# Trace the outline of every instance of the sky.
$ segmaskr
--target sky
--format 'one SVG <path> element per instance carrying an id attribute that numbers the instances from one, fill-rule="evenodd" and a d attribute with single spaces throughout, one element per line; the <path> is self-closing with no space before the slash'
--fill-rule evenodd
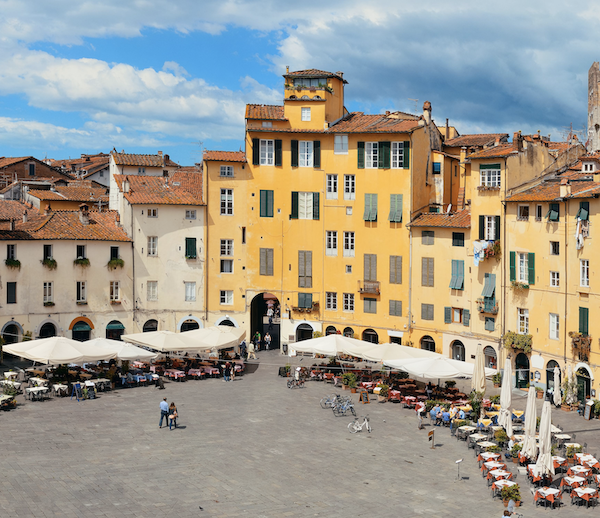
<path id="1" fill-rule="evenodd" d="M 420 114 L 424 100 L 431 101 L 433 118 L 440 127 L 447 119 L 461 133 L 540 132 L 554 140 L 564 140 L 571 125 L 584 136 L 587 113 L 587 72 L 592 63 L 600 59 L 596 36 L 600 31 L 600 4 L 591 1 L 501 2 L 462 1 L 344 0 L 289 2 L 263 0 L 0 0 L 0 156 L 30 156 L 60 159 L 118 149 L 130 153 L 156 153 L 159 149 L 184 166 L 201 161 L 202 149 L 238 150 L 243 146 L 245 104 L 282 104 L 284 72 L 313 68 L 333 72 L 342 71 L 346 80 L 345 100 L 348 110 L 375 113 L 397 110 Z"/>

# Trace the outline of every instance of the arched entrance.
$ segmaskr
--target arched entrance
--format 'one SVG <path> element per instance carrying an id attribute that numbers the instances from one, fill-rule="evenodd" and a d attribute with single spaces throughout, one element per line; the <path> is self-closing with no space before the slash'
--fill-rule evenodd
<path id="1" fill-rule="evenodd" d="M 150 332 L 157 331 L 158 329 L 158 321 L 154 319 L 149 320 L 144 323 L 143 327 L 143 332 Z"/>
<path id="2" fill-rule="evenodd" d="M 4 327 L 2 331 L 2 338 L 5 344 L 17 343 L 22 335 L 22 330 L 18 324 L 14 322 L 8 322 Z"/>
<path id="3" fill-rule="evenodd" d="M 113 320 L 106 326 L 106 330 L 105 335 L 107 339 L 117 340 L 121 340 L 121 336 L 125 333 L 125 327 L 121 322 L 117 320 Z"/>
<path id="4" fill-rule="evenodd" d="M 308 324 L 304 323 L 299 325 L 296 329 L 296 342 L 299 342 L 305 340 L 311 339 L 313 336 L 313 328 Z"/>
<path id="5" fill-rule="evenodd" d="M 529 360 L 527 356 L 523 353 L 519 353 L 516 357 L 515 362 L 516 384 L 516 388 L 526 388 L 527 384 L 529 384 Z"/>
<path id="6" fill-rule="evenodd" d="M 200 327 L 197 321 L 189 319 L 187 320 L 186 320 L 182 323 L 180 328 L 180 332 L 182 332 L 199 329 Z"/>
<path id="7" fill-rule="evenodd" d="M 546 369 L 546 390 L 549 392 L 554 393 L 554 390 L 558 390 L 560 392 L 561 383 L 560 374 L 560 367 L 558 363 L 554 360 L 550 360 L 547 364 Z M 558 379 L 555 379 L 554 370 L 555 366 L 559 368 L 559 375 Z"/>
<path id="8" fill-rule="evenodd" d="M 486 346 L 483 351 L 484 355 L 484 362 L 486 368 L 497 369 L 497 356 L 496 352 L 494 348 L 490 346 Z"/>
<path id="9" fill-rule="evenodd" d="M 460 341 L 456 340 L 451 344 L 452 359 L 465 362 L 465 349 L 464 344 Z"/>
<path id="10" fill-rule="evenodd" d="M 372 343 L 377 344 L 379 343 L 378 338 L 378 334 L 372 329 L 366 329 L 365 331 L 364 329 L 362 336 L 362 340 L 368 342 Z"/>
<path id="11" fill-rule="evenodd" d="M 325 335 L 336 334 L 337 332 L 337 330 L 335 326 L 331 326 L 331 325 L 326 328 Z"/>
<path id="12" fill-rule="evenodd" d="M 354 338 L 354 332 L 352 328 L 350 327 L 346 327 L 343 332 L 343 335 L 346 337 Z"/>
<path id="13" fill-rule="evenodd" d="M 435 352 L 435 342 L 431 336 L 427 335 L 423 337 L 422 337 L 420 342 L 421 346 L 421 349 L 427 350 L 433 352 Z"/>
<path id="14" fill-rule="evenodd" d="M 270 349 L 280 349 L 280 319 L 281 307 L 280 302 L 274 294 L 266 292 L 256 295 L 252 300 L 250 308 L 250 339 L 254 336 L 257 330 L 263 338 L 268 331 L 271 338 Z M 227 325 L 223 320 L 219 325 Z M 232 322 L 233 327 L 237 326 Z"/>
<path id="15" fill-rule="evenodd" d="M 77 341 L 81 341 L 81 342 L 89 340 L 91 336 L 91 327 L 87 322 L 83 321 L 78 321 L 73 325 L 72 332 L 72 339 Z"/>
<path id="16" fill-rule="evenodd" d="M 47 338 L 57 336 L 57 330 L 55 325 L 49 322 L 46 322 L 46 323 L 42 325 L 39 331 L 39 338 Z"/>
<path id="17" fill-rule="evenodd" d="M 235 325 L 231 320 L 227 319 L 222 321 L 218 324 L 224 326 L 235 327 Z"/>
<path id="18" fill-rule="evenodd" d="M 590 374 L 586 368 L 582 367 L 577 370 L 576 376 L 577 380 L 577 399 L 581 402 L 585 403 L 586 399 L 590 398 L 591 390 L 591 381 Z"/>

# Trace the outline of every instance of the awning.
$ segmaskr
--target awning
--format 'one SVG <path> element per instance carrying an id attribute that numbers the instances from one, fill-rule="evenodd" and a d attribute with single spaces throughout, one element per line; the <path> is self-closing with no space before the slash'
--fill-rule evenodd
<path id="1" fill-rule="evenodd" d="M 91 327 L 88 323 L 83 321 L 78 321 L 80 322 L 75 323 L 72 330 L 75 331 L 91 331 Z"/>
<path id="2" fill-rule="evenodd" d="M 492 297 L 494 296 L 496 280 L 496 274 L 485 274 L 485 280 L 484 287 L 482 293 L 482 297 Z"/>
<path id="3" fill-rule="evenodd" d="M 120 322 L 116 321 L 112 321 L 106 326 L 106 330 L 123 330 L 125 329 L 124 325 Z"/>

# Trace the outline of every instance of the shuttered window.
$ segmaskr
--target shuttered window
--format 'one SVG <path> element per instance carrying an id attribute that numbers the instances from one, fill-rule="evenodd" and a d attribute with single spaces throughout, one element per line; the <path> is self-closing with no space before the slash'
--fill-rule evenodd
<path id="1" fill-rule="evenodd" d="M 453 232 L 452 235 L 452 246 L 460 247 L 464 247 L 464 233 L 460 232 Z"/>
<path id="2" fill-rule="evenodd" d="M 309 219 L 318 220 L 320 215 L 319 210 L 319 203 L 320 197 L 318 192 L 292 192 L 291 207 L 291 219 Z"/>
<path id="3" fill-rule="evenodd" d="M 377 254 L 364 254 L 364 281 L 377 281 Z"/>
<path id="4" fill-rule="evenodd" d="M 260 275 L 273 276 L 273 256 L 274 250 L 270 248 L 260 248 Z"/>
<path id="5" fill-rule="evenodd" d="M 422 286 L 430 287 L 434 287 L 434 258 L 422 257 Z"/>
<path id="6" fill-rule="evenodd" d="M 377 301 L 375 298 L 365 298 L 364 301 L 364 313 L 367 313 L 376 314 L 377 310 L 376 311 Z"/>
<path id="7" fill-rule="evenodd" d="M 391 142 L 385 141 L 378 143 L 378 168 L 389 169 L 391 164 L 390 156 L 391 148 Z"/>
<path id="8" fill-rule="evenodd" d="M 312 293 L 298 293 L 298 307 L 308 309 L 312 308 Z"/>
<path id="9" fill-rule="evenodd" d="M 432 304 L 422 304 L 421 307 L 421 319 L 424 320 L 433 320 L 434 318 L 434 305 Z"/>
<path id="10" fill-rule="evenodd" d="M 273 217 L 274 195 L 274 190 L 260 190 L 260 217 Z"/>
<path id="11" fill-rule="evenodd" d="M 397 222 L 402 222 L 403 194 L 390 194 L 390 206 L 389 221 L 399 223 Z"/>
<path id="12" fill-rule="evenodd" d="M 462 310 L 463 324 L 465 326 L 469 326 L 470 322 L 470 311 L 467 309 Z"/>
<path id="13" fill-rule="evenodd" d="M 589 335 L 589 308 L 579 307 L 579 333 L 585 335 Z"/>
<path id="14" fill-rule="evenodd" d="M 390 284 L 402 284 L 402 256 L 390 256 L 390 271 L 389 280 Z"/>
<path id="15" fill-rule="evenodd" d="M 312 251 L 299 251 L 298 254 L 298 286 L 302 288 L 312 288 Z"/>
<path id="16" fill-rule="evenodd" d="M 489 317 L 485 317 L 485 330 L 490 331 L 494 331 L 495 329 L 495 318 Z"/>
<path id="17" fill-rule="evenodd" d="M 357 142 L 357 168 L 361 169 L 365 168 L 365 142 Z"/>
<path id="18" fill-rule="evenodd" d="M 377 221 L 377 199 L 378 195 L 376 194 L 365 193 L 365 208 L 363 217 L 364 221 Z"/>
<path id="19" fill-rule="evenodd" d="M 560 221 L 559 220 L 560 215 L 559 204 L 557 203 L 550 203 L 549 205 L 549 209 L 546 215 L 549 221 L 556 222 Z"/>
<path id="20" fill-rule="evenodd" d="M 581 202 L 580 203 L 580 207 L 576 217 L 577 218 L 581 219 L 583 221 L 587 221 L 589 216 L 589 202 L 585 201 Z"/>
<path id="21" fill-rule="evenodd" d="M 433 245 L 434 243 L 434 235 L 435 235 L 434 231 L 422 231 L 422 245 Z"/>
<path id="22" fill-rule="evenodd" d="M 186 238 L 185 240 L 186 258 L 190 259 L 194 259 L 197 257 L 196 246 L 196 238 Z"/>
<path id="23" fill-rule="evenodd" d="M 464 288 L 464 260 L 452 260 L 451 271 L 450 289 L 463 290 Z"/>
<path id="24" fill-rule="evenodd" d="M 448 324 L 451 323 L 452 323 L 452 308 L 450 307 L 445 307 L 444 310 L 444 323 Z"/>
<path id="25" fill-rule="evenodd" d="M 7 304 L 16 304 L 17 302 L 17 283 L 15 282 L 7 282 L 6 285 L 7 300 Z"/>
<path id="26" fill-rule="evenodd" d="M 389 303 L 389 315 L 392 316 L 398 316 L 398 317 L 402 316 L 402 302 L 397 300 L 390 300 Z"/>

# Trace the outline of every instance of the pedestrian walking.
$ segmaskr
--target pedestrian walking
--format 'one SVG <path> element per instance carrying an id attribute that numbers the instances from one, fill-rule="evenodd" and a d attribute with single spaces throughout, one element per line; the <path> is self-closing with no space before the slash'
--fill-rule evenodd
<path id="1" fill-rule="evenodd" d="M 159 428 L 162 428 L 163 419 L 165 419 L 167 424 L 168 422 L 169 410 L 169 406 L 167 402 L 167 398 L 165 397 L 161 402 L 159 406 L 160 406 L 161 415 L 160 417 Z"/>
<path id="2" fill-rule="evenodd" d="M 231 369 L 231 365 L 229 362 L 225 362 L 227 363 L 223 366 L 223 372 L 224 382 L 230 381 Z"/>
<path id="3" fill-rule="evenodd" d="M 421 401 L 420 401 L 416 403 L 415 409 L 418 419 L 418 429 L 421 430 L 423 429 L 423 414 L 425 410 L 425 403 Z"/>
<path id="4" fill-rule="evenodd" d="M 271 340 L 272 340 L 271 336 L 269 332 L 268 331 L 265 335 L 264 339 L 266 350 L 269 350 L 270 348 Z"/>
<path id="5" fill-rule="evenodd" d="M 243 340 L 240 345 L 240 355 L 242 359 L 247 359 L 247 345 L 245 340 Z"/>
<path id="6" fill-rule="evenodd" d="M 169 407 L 169 413 L 168 417 L 169 421 L 169 429 L 171 430 L 173 426 L 177 429 L 177 421 L 178 413 L 177 408 L 174 402 L 172 402 Z"/>
<path id="7" fill-rule="evenodd" d="M 255 346 L 255 350 L 256 350 L 260 351 L 261 341 L 261 335 L 259 331 L 256 331 L 254 336 L 253 339 Z"/>
<path id="8" fill-rule="evenodd" d="M 255 346 L 254 344 L 251 340 L 248 345 L 248 360 L 251 359 L 255 359 L 256 361 Z"/>

